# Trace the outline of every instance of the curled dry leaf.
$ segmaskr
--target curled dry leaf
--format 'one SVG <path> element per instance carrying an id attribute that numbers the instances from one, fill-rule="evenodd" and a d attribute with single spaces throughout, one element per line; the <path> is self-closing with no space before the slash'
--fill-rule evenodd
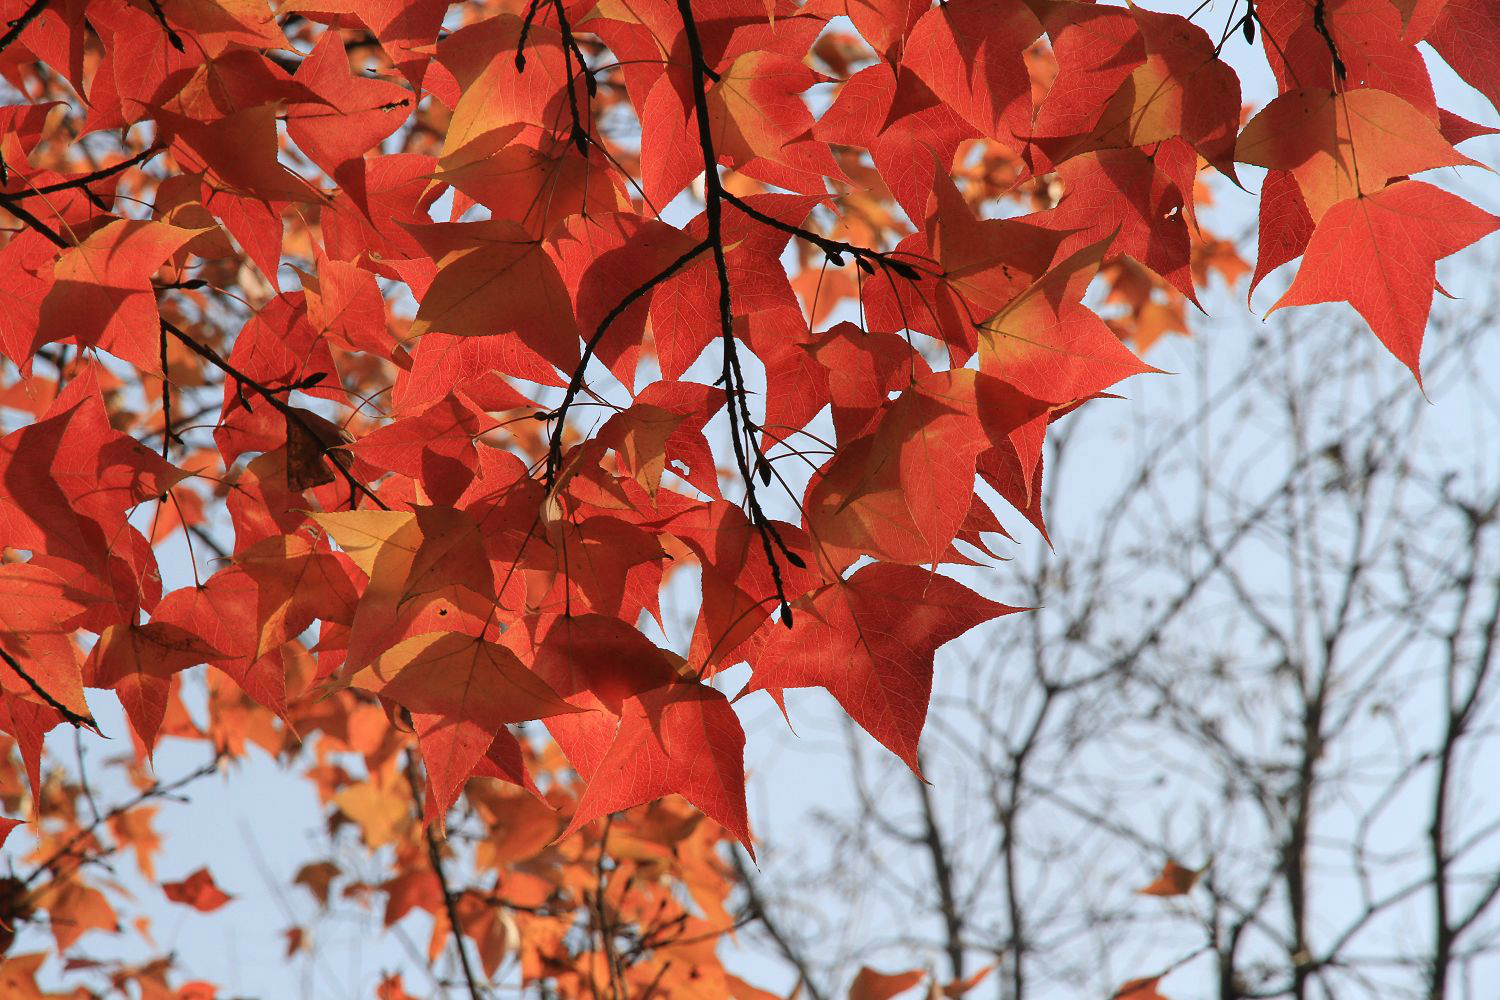
<path id="1" fill-rule="evenodd" d="M 1156 880 L 1137 891 L 1142 894 L 1158 896 L 1177 896 L 1187 894 L 1197 883 L 1205 869 L 1190 869 L 1169 858 Z"/>
<path id="2" fill-rule="evenodd" d="M 209 871 L 205 867 L 194 872 L 182 881 L 163 883 L 162 890 L 168 899 L 203 912 L 211 912 L 230 902 L 233 897 L 222 891 L 215 883 Z"/>

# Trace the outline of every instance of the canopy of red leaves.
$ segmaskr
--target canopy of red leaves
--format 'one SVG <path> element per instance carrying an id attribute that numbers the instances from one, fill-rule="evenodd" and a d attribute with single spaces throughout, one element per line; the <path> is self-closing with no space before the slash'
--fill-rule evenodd
<path id="1" fill-rule="evenodd" d="M 550 0 L 475 2 L 5 0 L 0 67 L 14 99 L 0 110 L 3 405 L 23 418 L 0 442 L 0 716 L 37 788 L 42 737 L 57 725 L 93 726 L 84 690 L 114 690 L 145 758 L 164 733 L 184 732 L 180 672 L 204 663 L 242 699 L 205 734 L 228 752 L 271 729 L 350 741 L 349 713 L 377 706 L 414 742 L 429 780 L 411 783 L 437 827 L 473 778 L 536 788 L 511 725 L 540 720 L 584 784 L 558 829 L 570 836 L 595 819 L 680 794 L 749 848 L 741 722 L 715 675 L 748 663 L 747 692 L 823 687 L 876 739 L 915 768 L 938 647 L 1010 609 L 939 571 L 981 560 L 1013 512 L 1042 530 L 1042 448 L 1049 423 L 1149 367 L 1132 352 L 1175 330 L 1215 273 L 1231 283 L 1250 268 L 1198 221 L 1213 174 L 1242 187 L 1262 167 L 1256 276 L 1303 258 L 1278 307 L 1347 300 L 1417 378 L 1437 263 L 1500 227 L 1499 219 L 1411 174 L 1473 163 L 1455 145 L 1492 130 L 1440 109 L 1417 43 L 1425 41 L 1468 83 L 1500 102 L 1500 20 L 1471 0 L 1266 0 L 1234 9 L 1222 39 L 1181 15 L 1069 0 L 954 0 L 935 6 L 880 0 Z M 1239 78 L 1222 57 L 1237 29 L 1269 59 L 1280 93 L 1245 122 Z M 680 576 L 697 596 L 689 640 L 668 649 L 660 594 Z M 396 814 L 355 784 L 332 792 L 377 843 Z M 166 593 L 155 547 L 180 536 L 193 546 L 194 583 Z M 224 902 L 208 876 L 177 891 L 200 909 Z M 391 896 L 422 906 L 432 887 L 414 884 Z"/>

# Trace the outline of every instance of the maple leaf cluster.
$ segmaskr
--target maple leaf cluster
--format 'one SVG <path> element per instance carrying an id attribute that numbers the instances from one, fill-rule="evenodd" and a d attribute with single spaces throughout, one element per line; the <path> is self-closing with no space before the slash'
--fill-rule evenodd
<path id="1" fill-rule="evenodd" d="M 1454 144 L 1495 131 L 1438 108 L 1420 41 L 1493 102 L 1500 102 L 1500 23 L 1483 0 L 1263 0 L 1233 5 L 1221 39 L 1181 15 L 1069 0 L 646 0 L 414 1 L 6 0 L 0 67 L 13 99 L 0 109 L 0 210 L 14 220 L 0 249 L 0 404 L 23 419 L 0 443 L 0 730 L 12 737 L 36 790 L 44 735 L 58 725 L 94 726 L 84 689 L 115 691 L 143 759 L 163 734 L 185 734 L 181 672 L 205 663 L 216 680 L 207 737 L 228 754 L 253 730 L 347 742 L 351 713 L 379 710 L 418 752 L 426 779 L 407 782 L 436 830 L 476 779 L 536 790 L 515 725 L 540 720 L 582 785 L 560 801 L 563 839 L 604 817 L 677 793 L 750 848 L 740 720 L 715 675 L 748 663 L 748 692 L 824 687 L 863 728 L 915 769 L 938 647 L 1011 609 L 936 571 L 987 557 L 1002 504 L 1042 531 L 1042 451 L 1048 424 L 1150 367 L 1132 352 L 1177 329 L 1215 273 L 1229 283 L 1250 269 L 1197 216 L 1248 165 L 1265 168 L 1253 289 L 1274 267 L 1303 258 L 1278 307 L 1347 299 L 1415 375 L 1439 261 L 1500 227 L 1499 219 L 1411 174 L 1472 163 Z M 1239 30 L 1267 56 L 1280 93 L 1245 122 L 1239 78 L 1222 55 Z M 696 595 L 688 638 L 671 649 L 661 595 L 679 579 Z M 156 548 L 185 544 L 194 582 L 165 593 Z"/>

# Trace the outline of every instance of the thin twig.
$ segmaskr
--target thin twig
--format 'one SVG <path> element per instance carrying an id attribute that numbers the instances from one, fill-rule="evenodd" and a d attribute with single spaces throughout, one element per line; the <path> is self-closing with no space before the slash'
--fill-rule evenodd
<path id="1" fill-rule="evenodd" d="M 168 378 L 168 344 L 166 323 L 161 323 L 159 330 L 159 349 L 162 374 L 162 400 L 163 428 L 161 450 L 163 460 L 170 460 L 169 452 L 172 436 L 171 388 Z"/>
<path id="2" fill-rule="evenodd" d="M 691 60 L 695 111 L 704 166 L 707 239 L 712 251 L 719 288 L 718 308 L 724 354 L 722 375 L 736 463 L 744 481 L 751 522 L 757 531 L 768 563 L 780 609 L 781 622 L 788 628 L 793 627 L 792 611 L 786 594 L 776 548 L 795 564 L 802 561 L 790 552 L 760 505 L 755 477 L 765 462 L 748 409 L 747 394 L 733 331 L 732 302 L 726 252 L 722 235 L 722 209 L 726 194 L 719 176 L 708 105 L 706 82 L 709 68 L 689 0 L 677 1 Z M 746 450 L 745 436 L 756 459 L 752 462 Z"/>
<path id="3" fill-rule="evenodd" d="M 94 821 L 99 822 L 101 814 L 93 793 L 87 773 L 85 753 L 80 728 L 75 727 L 73 731 L 75 755 L 77 762 L 80 787 Z"/>
<path id="4" fill-rule="evenodd" d="M 784 222 L 762 211 L 730 192 L 721 188 L 721 197 L 743 213 L 772 228 L 817 246 L 837 266 L 843 266 L 843 255 L 847 254 L 860 265 L 869 264 L 888 268 L 904 279 L 914 281 L 920 279 L 920 272 L 911 265 L 891 254 L 868 249 L 844 241 L 833 239 L 801 226 Z"/>
<path id="5" fill-rule="evenodd" d="M 451 926 L 455 948 L 459 957 L 467 988 L 472 1000 L 482 1000 L 482 992 L 465 947 L 457 906 L 457 899 L 450 886 L 441 858 L 441 852 L 430 824 L 425 830 L 428 857 L 442 894 L 445 910 Z"/>
<path id="6" fill-rule="evenodd" d="M 571 378 L 562 402 L 547 418 L 555 422 L 550 439 L 545 475 L 545 485 L 549 492 L 553 489 L 561 462 L 564 419 L 583 387 L 586 368 L 610 326 L 637 301 L 675 274 L 710 247 L 709 240 L 703 240 L 621 299 L 603 318 L 586 344 L 580 360 Z"/>
<path id="7" fill-rule="evenodd" d="M 181 37 L 171 26 L 168 22 L 161 4 L 160 0 L 149 0 L 149 4 L 156 19 L 160 24 L 167 36 L 169 43 L 179 52 L 185 52 L 185 46 Z"/>
<path id="8" fill-rule="evenodd" d="M 163 147 L 152 146 L 122 161 L 86 174 L 45 185 L 7 194 L 6 198 L 13 201 L 56 193 L 74 189 L 84 189 L 87 193 L 87 185 L 109 178 L 154 157 L 162 151 Z"/>
<path id="9" fill-rule="evenodd" d="M 464 942 L 457 904 L 457 898 L 451 887 L 442 859 L 440 848 L 429 822 L 424 830 L 428 860 L 438 883 L 468 992 L 471 1000 L 483 1000 L 483 992 L 470 961 Z M 416 755 L 408 750 L 406 758 L 406 769 L 414 800 L 420 813 L 424 782 L 418 767 Z"/>
<path id="10" fill-rule="evenodd" d="M 598 89 L 595 77 L 573 35 L 563 0 L 552 0 L 559 20 L 565 66 L 565 77 L 569 109 L 571 117 L 571 138 L 580 153 L 586 160 L 588 156 L 589 136 L 583 124 L 574 83 L 573 60 L 577 60 L 586 83 L 588 95 L 591 99 Z"/>
<path id="11" fill-rule="evenodd" d="M 730 854 L 739 885 L 743 888 L 746 894 L 746 910 L 751 917 L 761 923 L 779 953 L 798 972 L 799 980 L 806 988 L 809 1000 L 827 1000 L 827 996 L 817 985 L 811 976 L 808 961 L 801 951 L 770 915 L 754 879 L 739 850 L 731 849 Z"/>
<path id="12" fill-rule="evenodd" d="M 620 960 L 614 948 L 614 930 L 606 912 L 604 900 L 606 881 L 604 863 L 607 856 L 608 842 L 614 819 L 614 814 L 608 814 L 603 825 L 595 868 L 596 883 L 594 901 L 599 927 L 599 938 L 609 974 L 611 996 L 617 1000 L 621 999 L 623 974 L 620 966 Z"/>
<path id="13" fill-rule="evenodd" d="M 60 249 L 71 249 L 73 244 L 42 220 L 17 203 L 17 195 L 0 194 L 0 205 L 26 225 L 46 238 Z"/>
<path id="14" fill-rule="evenodd" d="M 322 456 L 336 472 L 340 474 L 354 491 L 363 495 L 382 509 L 389 509 L 387 505 L 335 458 L 330 447 L 323 443 L 321 438 L 296 409 L 278 397 L 278 390 L 269 388 L 245 375 L 216 353 L 164 318 L 160 320 L 162 328 L 191 350 L 245 387 L 249 388 L 268 402 L 291 423 L 296 425 L 311 441 L 316 442 Z"/>
<path id="15" fill-rule="evenodd" d="M 0 52 L 2 52 L 18 39 L 21 34 L 30 23 L 36 19 L 47 5 L 48 0 L 36 0 L 18 17 L 10 22 L 8 29 L 4 35 L 0 37 Z"/>
<path id="16" fill-rule="evenodd" d="M 55 870 L 54 866 L 73 853 L 75 847 L 92 836 L 95 830 L 108 821 L 131 810 L 151 799 L 170 795 L 189 784 L 218 770 L 223 754 L 216 754 L 213 759 L 191 772 L 169 783 L 157 781 L 130 800 L 115 807 L 75 833 L 25 878 L 24 883 L 29 885 L 44 871 Z"/>
<path id="17" fill-rule="evenodd" d="M 1347 71 L 1326 21 L 1326 0 L 1315 0 L 1313 7 L 1313 24 L 1316 31 L 1323 39 L 1329 51 L 1336 79 L 1340 83 L 1344 82 L 1347 76 Z"/>
<path id="18" fill-rule="evenodd" d="M 946 936 L 945 948 L 950 967 L 950 979 L 957 981 L 964 978 L 964 948 L 963 944 L 965 919 L 955 889 L 953 866 L 939 826 L 936 810 L 926 781 L 914 772 L 912 778 L 916 784 L 923 817 L 923 841 L 931 860 Z"/>
<path id="19" fill-rule="evenodd" d="M 541 0 L 531 0 L 524 17 L 516 47 L 515 66 L 518 73 L 524 71 L 525 65 L 525 47 L 533 24 L 541 4 Z"/>
<path id="20" fill-rule="evenodd" d="M 76 727 L 80 726 L 88 728 L 95 733 L 99 732 L 97 724 L 91 715 L 82 715 L 68 708 L 43 688 L 41 684 L 26 671 L 17 660 L 2 648 L 0 648 L 0 659 L 7 665 L 40 697 L 51 707 L 62 715 L 65 720 Z"/>

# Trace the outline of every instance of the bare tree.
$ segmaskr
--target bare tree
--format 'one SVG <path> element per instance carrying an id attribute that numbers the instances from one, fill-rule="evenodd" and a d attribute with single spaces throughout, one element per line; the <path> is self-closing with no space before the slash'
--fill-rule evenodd
<path id="1" fill-rule="evenodd" d="M 1046 463 L 1054 550 L 1031 544 L 984 583 L 1036 609 L 943 658 L 924 748 L 925 785 L 860 735 L 849 731 L 840 761 L 849 799 L 821 806 L 816 818 L 834 837 L 826 855 L 780 856 L 750 883 L 783 955 L 828 994 L 861 962 L 925 963 L 946 978 L 998 966 L 979 994 L 1010 999 L 1113 994 L 1124 980 L 1160 975 L 1169 995 L 1230 998 L 1488 997 L 1500 979 L 1500 748 L 1496 744 L 1500 603 L 1500 399 L 1486 374 L 1495 367 L 1494 301 L 1480 301 L 1451 325 L 1430 331 L 1424 395 L 1406 374 L 1358 340 L 1281 322 L 1176 345 L 1187 374 L 1138 386 L 1128 407 L 1098 401 L 1061 422 Z M 1202 872 L 1188 892 L 1160 898 L 1139 894 L 1168 860 Z"/>

